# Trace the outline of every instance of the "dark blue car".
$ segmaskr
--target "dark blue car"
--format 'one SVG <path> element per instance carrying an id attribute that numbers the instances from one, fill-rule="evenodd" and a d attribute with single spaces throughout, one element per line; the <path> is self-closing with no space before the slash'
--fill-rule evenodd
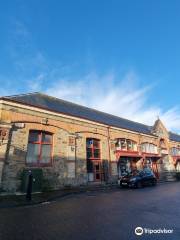
<path id="1" fill-rule="evenodd" d="M 141 171 L 137 171 L 136 173 L 130 173 L 122 177 L 121 177 L 120 181 L 120 185 L 121 187 L 125 187 L 140 188 L 146 186 L 155 186 L 157 184 L 157 180 L 154 174 L 151 170 L 147 168 Z"/>

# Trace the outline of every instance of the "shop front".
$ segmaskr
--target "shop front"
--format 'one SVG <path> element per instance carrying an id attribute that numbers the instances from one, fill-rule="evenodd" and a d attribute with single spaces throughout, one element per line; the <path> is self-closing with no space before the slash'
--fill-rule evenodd
<path id="1" fill-rule="evenodd" d="M 143 159 L 143 168 L 148 168 L 152 170 L 157 179 L 159 178 L 158 163 L 161 158 L 161 157 L 158 153 L 158 149 L 156 145 L 148 142 L 144 143 L 141 144 L 141 148 Z"/>
<path id="2" fill-rule="evenodd" d="M 124 153 L 120 152 L 122 153 L 117 153 L 119 154 L 118 161 L 118 176 L 120 177 L 125 175 L 131 172 L 137 172 L 135 171 L 141 170 L 141 164 L 138 163 L 141 162 L 142 157 L 138 154 L 135 154 L 131 155 L 133 154 L 126 152 L 128 153 Z"/>
<path id="3" fill-rule="evenodd" d="M 137 143 L 134 141 L 130 139 L 120 138 L 121 139 L 117 139 L 116 146 L 116 157 L 118 164 L 118 175 L 119 177 L 131 172 L 133 172 L 139 170 L 140 163 L 139 165 L 138 163 L 142 157 L 139 153 L 137 149 Z"/>
<path id="4" fill-rule="evenodd" d="M 179 145 L 178 147 L 174 147 L 170 149 L 171 156 L 172 156 L 175 169 L 177 172 L 180 172 L 180 150 Z"/>
<path id="5" fill-rule="evenodd" d="M 159 172 L 158 167 L 159 161 L 161 158 L 161 156 L 157 154 L 153 154 L 155 155 L 151 154 L 145 153 L 143 155 L 143 168 L 148 168 L 152 170 L 157 179 L 159 179 Z"/>
<path id="6" fill-rule="evenodd" d="M 176 169 L 176 171 L 180 172 L 180 156 L 176 161 L 175 167 Z"/>

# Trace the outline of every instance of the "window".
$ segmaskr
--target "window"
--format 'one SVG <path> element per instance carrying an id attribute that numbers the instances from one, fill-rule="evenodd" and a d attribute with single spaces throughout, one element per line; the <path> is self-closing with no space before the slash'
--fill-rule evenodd
<path id="1" fill-rule="evenodd" d="M 27 150 L 26 163 L 30 165 L 36 165 L 40 166 L 43 165 L 47 165 L 51 164 L 52 155 L 51 157 L 52 149 L 52 134 L 47 132 L 31 130 L 29 133 L 28 146 Z"/>
<path id="2" fill-rule="evenodd" d="M 86 140 L 86 144 L 87 160 L 87 168 L 88 180 L 91 181 L 100 181 L 103 175 L 101 166 L 100 151 L 100 140 L 96 139 L 89 138 Z"/>
<path id="3" fill-rule="evenodd" d="M 87 139 L 86 143 L 87 153 L 87 159 L 95 159 L 99 160 L 100 158 L 100 141 L 97 139 Z"/>
<path id="4" fill-rule="evenodd" d="M 157 154 L 157 146 L 151 143 L 143 143 L 142 142 L 141 147 L 142 152 L 146 153 L 150 153 Z"/>
<path id="5" fill-rule="evenodd" d="M 180 160 L 178 160 L 175 167 L 176 167 L 176 171 L 179 172 L 180 172 Z"/>
<path id="6" fill-rule="evenodd" d="M 180 156 L 180 148 L 173 147 L 173 149 L 172 147 L 170 151 L 172 156 Z"/>
<path id="7" fill-rule="evenodd" d="M 127 148 L 127 144 L 126 139 L 120 139 L 120 144 L 121 150 L 126 150 Z"/>
<path id="8" fill-rule="evenodd" d="M 160 139 L 160 147 L 166 149 L 166 147 L 165 140 L 164 139 Z"/>
<path id="9" fill-rule="evenodd" d="M 117 139 L 117 141 L 115 145 L 116 146 L 116 150 L 129 151 L 137 151 L 137 145 L 135 141 L 129 139 L 121 138 L 119 139 Z"/>
<path id="10" fill-rule="evenodd" d="M 131 140 L 127 139 L 126 142 L 127 140 L 127 149 L 128 151 L 132 151 L 133 149 L 133 142 Z"/>

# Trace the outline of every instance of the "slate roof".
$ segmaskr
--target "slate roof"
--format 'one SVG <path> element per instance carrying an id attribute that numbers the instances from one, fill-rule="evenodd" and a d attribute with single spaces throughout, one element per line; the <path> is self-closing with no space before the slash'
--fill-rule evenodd
<path id="1" fill-rule="evenodd" d="M 12 96 L 8 96 L 1 98 L 4 99 L 14 101 L 20 103 L 37 107 L 52 111 L 69 115 L 86 119 L 105 124 L 111 126 L 117 127 L 130 130 L 147 134 L 151 134 L 151 127 L 146 125 L 135 122 L 122 118 L 93 109 L 83 106 L 66 101 L 40 93 L 31 93 L 27 94 L 17 95 Z"/>
<path id="2" fill-rule="evenodd" d="M 3 97 L 0 99 L 8 100 L 19 103 L 36 107 L 43 109 L 76 117 L 78 117 L 96 122 L 104 124 L 109 126 L 113 126 L 119 128 L 125 129 L 150 135 L 153 135 L 151 131 L 152 127 L 153 126 L 150 126 L 139 123 L 132 121 L 119 117 L 106 113 L 90 108 L 83 106 L 67 101 L 46 95 L 46 94 L 35 92 L 36 93 L 32 93 L 17 95 Z M 170 138 L 171 140 L 180 142 L 180 135 L 175 134 L 170 132 Z"/>
<path id="3" fill-rule="evenodd" d="M 180 142 L 180 135 L 170 132 L 169 133 L 169 139 L 173 141 Z"/>

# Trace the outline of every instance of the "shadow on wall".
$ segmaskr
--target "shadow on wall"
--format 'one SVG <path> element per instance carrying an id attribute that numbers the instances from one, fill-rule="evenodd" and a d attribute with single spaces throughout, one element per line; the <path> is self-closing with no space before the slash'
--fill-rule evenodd
<path id="1" fill-rule="evenodd" d="M 7 148 L 5 162 L 4 162 L 2 187 L 3 191 L 11 192 L 15 192 L 19 191 L 26 192 L 27 187 L 28 183 L 29 174 L 29 170 L 31 170 L 33 177 L 33 192 L 46 191 L 58 189 L 66 187 L 84 185 L 88 184 L 87 162 L 86 159 L 76 158 L 74 161 L 70 160 L 66 157 L 60 157 L 54 154 L 51 164 L 41 163 L 43 164 L 27 164 L 26 161 L 27 151 L 25 151 L 23 147 L 15 146 L 9 141 Z M 99 182 L 109 182 L 109 165 L 107 160 L 102 160 L 101 178 Z"/>

